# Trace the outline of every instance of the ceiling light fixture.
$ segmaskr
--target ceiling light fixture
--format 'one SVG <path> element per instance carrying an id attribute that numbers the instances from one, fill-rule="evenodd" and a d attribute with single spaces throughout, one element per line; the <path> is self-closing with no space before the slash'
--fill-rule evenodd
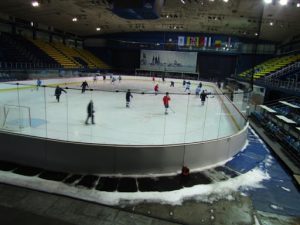
<path id="1" fill-rule="evenodd" d="M 272 3 L 272 0 L 264 0 L 265 3 L 268 4 Z"/>
<path id="2" fill-rule="evenodd" d="M 258 33 L 257 32 L 253 35 L 258 36 Z"/>
<path id="3" fill-rule="evenodd" d="M 275 25 L 274 24 L 272 21 L 268 24 L 271 26 Z"/>
<path id="4" fill-rule="evenodd" d="M 222 0 L 226 3 L 230 0 Z"/>
<path id="5" fill-rule="evenodd" d="M 102 28 L 98 27 L 97 26 L 96 31 L 101 31 L 101 29 Z"/>
<path id="6" fill-rule="evenodd" d="M 280 0 L 279 3 L 280 5 L 284 6 L 288 4 L 288 0 Z"/>
<path id="7" fill-rule="evenodd" d="M 32 1 L 31 3 L 33 7 L 39 7 L 39 2 L 37 1 Z"/>
<path id="8" fill-rule="evenodd" d="M 296 4 L 297 8 L 300 8 L 300 2 L 298 4 L 297 2 L 297 6 Z"/>
<path id="9" fill-rule="evenodd" d="M 183 4 L 186 4 L 185 0 L 181 0 L 182 5 Z"/>
<path id="10" fill-rule="evenodd" d="M 79 20 L 75 17 L 73 18 L 72 19 L 73 22 L 77 22 Z"/>

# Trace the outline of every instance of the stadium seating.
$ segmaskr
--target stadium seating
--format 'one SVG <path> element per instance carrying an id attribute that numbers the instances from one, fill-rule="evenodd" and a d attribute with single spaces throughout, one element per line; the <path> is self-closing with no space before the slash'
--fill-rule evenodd
<path id="1" fill-rule="evenodd" d="M 27 39 L 19 35 L 14 35 L 7 33 L 1 33 L 0 38 L 0 69 L 28 69 L 51 68 L 79 69 L 110 69 L 110 67 L 101 60 L 87 50 L 72 48 L 58 42 L 50 43 L 40 40 Z"/>
<path id="2" fill-rule="evenodd" d="M 275 113 L 268 113 L 268 111 L 262 112 L 258 111 L 258 110 L 251 113 L 251 117 L 267 131 L 267 134 L 277 139 L 277 140 L 283 147 L 286 151 L 288 156 L 289 156 L 298 163 L 300 164 L 300 140 L 299 142 L 300 131 L 296 128 L 300 127 L 300 110 L 283 104 L 278 101 L 267 106 L 277 112 Z M 277 119 L 276 115 L 281 115 L 293 120 L 297 124 L 290 124 L 284 123 Z M 293 99 L 287 102 L 297 106 L 300 106 L 298 99 Z"/>
<path id="3" fill-rule="evenodd" d="M 30 42 L 23 38 L 22 36 L 5 33 L 1 33 L 0 40 L 0 58 L 1 68 L 23 69 L 40 68 L 56 68 L 60 66 L 50 57 Z"/>
<path id="4" fill-rule="evenodd" d="M 295 54 L 297 55 L 291 55 L 273 58 L 262 63 L 254 67 L 254 70 L 253 79 L 256 80 L 264 77 L 287 66 L 298 61 L 300 61 L 300 54 Z M 245 71 L 238 75 L 239 78 L 246 79 L 250 79 L 252 73 L 252 69 L 250 69 Z"/>
<path id="5" fill-rule="evenodd" d="M 48 43 L 44 41 L 40 40 L 36 40 L 30 39 L 33 43 L 46 53 L 60 64 L 61 64 L 63 68 L 70 69 L 80 68 L 81 66 L 73 60 L 68 57 L 58 50 Z"/>
<path id="6" fill-rule="evenodd" d="M 57 42 L 53 43 L 48 43 L 44 41 L 40 40 L 31 40 L 32 42 L 45 52 L 59 63 L 61 64 L 63 68 L 70 69 L 80 68 L 97 69 L 109 69 L 111 68 L 107 65 L 101 60 L 86 50 L 73 48 L 67 46 L 62 43 Z"/>
<path id="7" fill-rule="evenodd" d="M 90 52 L 84 49 L 73 49 L 78 52 L 81 57 L 82 58 L 86 60 L 88 62 L 93 65 L 97 68 L 106 69 L 111 69 L 110 67 L 97 57 Z"/>
<path id="8" fill-rule="evenodd" d="M 7 62 L 22 63 L 31 62 L 30 58 L 28 58 L 27 52 L 26 52 L 22 49 L 18 48 L 18 46 L 14 45 L 14 43 L 8 38 L 4 35 L 1 35 L 0 38 L 0 53 L 1 51 L 0 57 L 0 61 L 3 62 Z"/>
<path id="9" fill-rule="evenodd" d="M 252 112 L 252 115 L 258 122 L 263 124 L 264 122 L 264 118 L 263 114 L 257 111 L 253 111 L 255 112 Z"/>
<path id="10" fill-rule="evenodd" d="M 81 60 L 77 61 L 76 58 L 80 58 L 80 56 L 74 49 L 67 46 L 62 43 L 58 42 L 53 42 L 55 43 L 51 43 L 50 45 L 60 52 L 69 59 L 75 64 L 77 68 L 81 68 L 85 65 L 87 64 L 88 66 L 88 68 L 90 68 L 89 64 L 87 62 L 85 63 L 84 64 Z M 84 62 L 86 61 L 84 60 L 83 60 Z"/>

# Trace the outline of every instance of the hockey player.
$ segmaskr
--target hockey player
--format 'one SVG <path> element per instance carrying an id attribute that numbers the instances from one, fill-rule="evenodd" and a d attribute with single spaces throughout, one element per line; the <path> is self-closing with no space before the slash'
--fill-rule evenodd
<path id="1" fill-rule="evenodd" d="M 199 86 L 201 89 L 202 87 L 202 83 L 200 81 Z"/>
<path id="2" fill-rule="evenodd" d="M 152 76 L 152 81 L 155 82 L 155 78 L 156 77 Z"/>
<path id="3" fill-rule="evenodd" d="M 60 100 L 60 94 L 61 96 L 62 91 L 66 93 L 67 93 L 64 89 L 60 88 L 57 84 L 57 86 L 55 90 L 55 95 L 58 103 Z"/>
<path id="4" fill-rule="evenodd" d="M 168 114 L 169 102 L 171 99 L 169 96 L 169 94 L 167 91 L 166 94 L 163 98 L 163 102 L 165 109 L 165 114 L 167 115 Z"/>
<path id="5" fill-rule="evenodd" d="M 155 95 L 157 95 L 159 90 L 159 87 L 157 83 L 154 88 Z"/>
<path id="6" fill-rule="evenodd" d="M 94 83 L 97 82 L 97 74 L 95 74 L 93 78 L 93 81 Z"/>
<path id="7" fill-rule="evenodd" d="M 85 122 L 86 126 L 88 123 L 89 118 L 91 118 L 92 124 L 96 124 L 94 122 L 94 111 L 95 113 L 94 108 L 93 101 L 91 100 L 88 105 L 87 108 L 87 115 L 88 113 L 87 118 Z"/>
<path id="8" fill-rule="evenodd" d="M 87 81 L 84 81 L 81 85 L 82 89 L 82 93 L 85 93 L 86 89 L 88 86 L 88 85 Z"/>
<path id="9" fill-rule="evenodd" d="M 36 84 L 36 90 L 40 89 L 38 88 L 41 87 L 42 83 L 42 82 L 39 77 L 37 80 L 37 84 L 36 82 L 37 86 Z"/>
<path id="10" fill-rule="evenodd" d="M 131 93 L 130 89 L 128 89 L 128 91 L 126 93 L 126 108 L 129 108 L 130 106 L 130 102 L 131 98 L 133 98 L 132 94 Z"/>
<path id="11" fill-rule="evenodd" d="M 111 81 L 112 85 L 114 85 L 114 83 L 116 80 L 115 76 L 112 76 Z"/>
<path id="12" fill-rule="evenodd" d="M 207 95 L 209 95 L 203 90 L 201 94 L 200 93 L 201 103 L 203 106 L 207 97 L 208 99 Z"/>
<path id="13" fill-rule="evenodd" d="M 174 87 L 175 82 L 173 81 L 171 81 L 170 87 Z"/>
<path id="14" fill-rule="evenodd" d="M 198 86 L 195 91 L 195 95 L 198 96 L 200 95 L 201 90 L 200 86 Z"/>
<path id="15" fill-rule="evenodd" d="M 185 91 L 184 91 L 185 93 L 188 89 L 188 92 L 190 92 L 190 85 L 191 85 L 189 81 L 187 83 L 186 81 Z"/>
<path id="16" fill-rule="evenodd" d="M 184 79 L 183 81 L 183 86 L 187 85 L 186 84 L 186 81 Z"/>
<path id="17" fill-rule="evenodd" d="M 120 83 L 122 79 L 121 75 L 120 74 L 118 78 L 119 82 Z"/>

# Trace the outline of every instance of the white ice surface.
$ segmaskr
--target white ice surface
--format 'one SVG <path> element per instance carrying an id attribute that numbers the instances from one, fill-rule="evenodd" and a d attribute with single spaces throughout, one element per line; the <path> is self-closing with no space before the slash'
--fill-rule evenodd
<path id="1" fill-rule="evenodd" d="M 131 89 L 132 91 L 149 93 L 153 93 L 154 81 L 127 79 L 123 76 L 123 80 L 112 85 L 110 80 L 105 81 L 99 80 L 95 83 L 86 78 L 93 89 L 113 91 L 113 92 L 101 91 L 86 92 L 82 95 L 80 90 L 67 90 L 68 94 L 62 93 L 61 102 L 57 103 L 54 96 L 54 88 L 39 89 L 38 91 L 34 88 L 7 91 L 0 91 L 0 104 L 20 105 L 30 107 L 32 120 L 48 121 L 32 127 L 21 129 L 9 126 L 9 120 L 5 128 L 19 133 L 62 140 L 81 142 L 110 144 L 133 145 L 154 145 L 187 143 L 213 139 L 232 135 L 238 131 L 231 117 L 222 105 L 218 97 L 207 99 L 205 106 L 201 106 L 200 98 L 193 95 L 184 94 L 184 89 L 179 79 L 175 84 L 175 88 L 171 88 L 169 80 L 165 83 L 159 82 L 160 93 L 170 92 L 171 101 L 170 106 L 175 112 L 169 111 L 169 115 L 165 116 L 162 100 L 163 95 L 145 94 L 145 95 L 133 93 L 133 97 L 130 108 L 125 108 L 125 92 L 114 92 L 114 91 Z M 91 98 L 94 102 L 95 108 L 95 119 L 96 125 L 84 125 L 87 114 L 86 108 Z M 70 87 L 80 89 L 80 83 L 82 79 L 75 78 L 64 80 L 51 80 L 42 82 L 52 84 L 61 83 Z M 210 92 L 214 92 L 212 87 L 205 84 L 203 88 Z M 191 89 L 193 94 L 198 82 L 194 82 Z M 35 84 L 34 80 L 19 83 Z M 5 87 L 12 88 L 12 86 L 1 84 L 1 90 Z M 182 93 L 183 95 L 172 94 L 173 92 Z"/>

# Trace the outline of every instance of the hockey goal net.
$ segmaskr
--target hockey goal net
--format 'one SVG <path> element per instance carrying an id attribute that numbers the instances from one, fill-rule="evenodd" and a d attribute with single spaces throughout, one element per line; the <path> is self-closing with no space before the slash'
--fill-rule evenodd
<path id="1" fill-rule="evenodd" d="M 0 108 L 2 110 L 3 114 L 0 119 L 2 123 L 2 127 L 6 129 L 17 129 L 31 127 L 31 116 L 30 107 L 25 106 L 11 105 L 5 105 L 1 107 Z"/>

